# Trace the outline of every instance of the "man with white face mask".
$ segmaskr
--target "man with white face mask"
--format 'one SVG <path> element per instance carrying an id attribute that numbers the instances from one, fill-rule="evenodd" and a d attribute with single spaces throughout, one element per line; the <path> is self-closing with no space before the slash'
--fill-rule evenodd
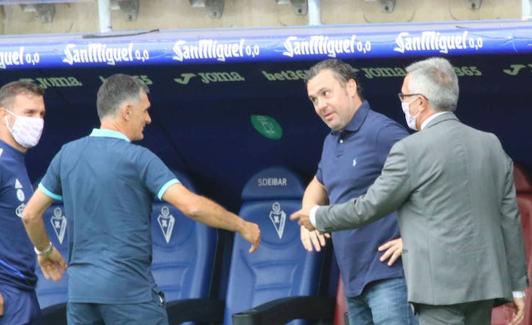
<path id="1" fill-rule="evenodd" d="M 490 325 L 492 306 L 510 301 L 516 309 L 510 325 L 520 324 L 524 315 L 524 290 L 528 285 L 520 218 L 516 200 L 512 160 L 506 155 L 498 138 L 493 134 L 474 129 L 460 122 L 454 112 L 457 106 L 459 89 L 457 76 L 451 64 L 444 58 L 431 58 L 409 65 L 399 96 L 408 125 L 418 132 L 396 143 L 390 151 L 381 174 L 363 195 L 342 204 L 312 208 L 310 212 L 296 212 L 291 217 L 309 229 L 329 232 L 360 227 L 381 218 L 391 211 L 397 210 L 403 243 L 403 264 L 408 290 L 408 299 L 414 306 L 420 325 L 456 325 L 461 324 Z"/>
<path id="2" fill-rule="evenodd" d="M 405 115 L 405 119 L 409 128 L 413 130 L 417 131 L 416 122 L 416 118 L 417 120 L 418 113 L 417 112 L 414 116 L 410 114 L 410 103 L 412 102 L 406 102 L 402 100 L 407 96 L 400 92 L 399 97 L 400 99 L 403 112 Z"/>
<path id="3" fill-rule="evenodd" d="M 0 325 L 32 324 L 38 322 L 40 311 L 34 288 L 36 283 L 35 268 L 35 254 L 32 244 L 27 235 L 21 218 L 23 209 L 33 193 L 33 189 L 28 176 L 24 160 L 24 156 L 28 149 L 36 145 L 39 141 L 43 129 L 45 109 L 43 94 L 43 90 L 34 84 L 19 81 L 9 83 L 0 88 L 0 242 Z M 48 254 L 51 252 L 42 252 Z"/>

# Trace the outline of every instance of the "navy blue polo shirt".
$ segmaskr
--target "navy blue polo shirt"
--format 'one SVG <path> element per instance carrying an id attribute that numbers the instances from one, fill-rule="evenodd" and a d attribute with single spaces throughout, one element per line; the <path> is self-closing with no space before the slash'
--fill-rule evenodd
<path id="1" fill-rule="evenodd" d="M 122 304 L 147 302 L 152 300 L 152 290 L 155 285 L 151 272 L 152 250 L 151 225 L 150 220 L 152 203 L 155 196 L 161 198 L 169 187 L 178 181 L 174 175 L 158 157 L 146 148 L 130 143 L 127 137 L 119 132 L 101 129 L 94 129 L 90 136 L 82 138 L 64 145 L 52 161 L 39 187 L 47 195 L 54 199 L 62 199 L 69 226 L 68 291 L 68 302 L 85 303 Z"/>
<path id="2" fill-rule="evenodd" d="M 365 100 L 343 131 L 332 131 L 324 140 L 323 150 L 316 177 L 327 188 L 330 204 L 342 203 L 366 193 L 368 188 L 380 174 L 390 149 L 395 143 L 409 134 L 401 125 L 387 117 L 370 109 L 369 103 Z M 394 213 L 358 229 L 339 231 L 332 234 L 335 253 L 345 287 L 346 297 L 354 297 L 359 295 L 368 283 L 378 280 L 403 276 L 402 262 L 399 260 L 391 266 L 378 260 L 383 254 L 377 250 L 379 246 L 392 239 L 400 237 L 396 214 Z"/>
<path id="3" fill-rule="evenodd" d="M 25 290 L 33 290 L 36 283 L 36 277 L 34 272 L 36 259 L 32 244 L 26 232 L 21 218 L 23 209 L 33 193 L 33 188 L 29 180 L 25 164 L 24 154 L 0 140 L 0 283 L 7 284 Z"/>

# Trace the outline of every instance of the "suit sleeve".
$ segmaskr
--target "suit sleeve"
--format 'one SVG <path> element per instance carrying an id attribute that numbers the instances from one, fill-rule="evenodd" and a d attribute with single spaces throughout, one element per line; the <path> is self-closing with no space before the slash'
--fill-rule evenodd
<path id="1" fill-rule="evenodd" d="M 381 174 L 369 188 L 366 194 L 354 199 L 341 204 L 320 207 L 317 211 L 316 216 L 316 225 L 317 229 L 323 232 L 328 232 L 354 228 L 358 228 L 385 216 L 398 209 L 401 205 L 409 196 L 412 188 L 408 166 L 408 159 L 403 142 L 398 142 L 392 148 L 385 163 Z"/>
<path id="2" fill-rule="evenodd" d="M 513 164 L 510 158 L 507 157 L 507 163 L 504 194 L 501 206 L 501 222 L 505 249 L 510 273 L 512 290 L 515 291 L 521 291 L 528 287 L 528 278 L 527 274 L 521 224 L 519 211 L 516 200 L 516 193 L 513 175 Z"/>

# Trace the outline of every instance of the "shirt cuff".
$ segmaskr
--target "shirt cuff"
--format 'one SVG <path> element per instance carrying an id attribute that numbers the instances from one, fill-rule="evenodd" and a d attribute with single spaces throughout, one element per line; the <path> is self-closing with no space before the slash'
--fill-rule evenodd
<path id="1" fill-rule="evenodd" d="M 319 207 L 319 205 L 314 205 L 310 210 L 309 215 L 309 219 L 311 223 L 315 228 L 316 226 L 316 214 Z"/>
<path id="2" fill-rule="evenodd" d="M 157 195 L 157 198 L 160 200 L 162 200 L 162 198 L 166 191 L 171 185 L 179 183 L 179 181 L 175 178 L 173 179 L 172 179 L 163 185 L 160 189 Z"/>
<path id="3" fill-rule="evenodd" d="M 514 291 L 512 292 L 513 298 L 524 298 L 526 296 L 525 291 Z"/>
<path id="4" fill-rule="evenodd" d="M 54 193 L 49 190 L 41 183 L 39 183 L 38 188 L 47 196 L 54 200 L 58 201 L 62 201 L 62 196 Z"/>

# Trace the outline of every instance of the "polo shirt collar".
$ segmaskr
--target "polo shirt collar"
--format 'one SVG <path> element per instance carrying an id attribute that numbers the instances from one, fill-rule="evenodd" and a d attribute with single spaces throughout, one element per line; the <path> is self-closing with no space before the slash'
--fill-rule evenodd
<path id="1" fill-rule="evenodd" d="M 19 161 L 24 162 L 24 160 L 25 154 L 8 144 L 2 140 L 0 140 L 0 148 L 1 152 L 0 153 L 0 157 L 5 154 L 9 155 L 13 158 Z"/>
<path id="2" fill-rule="evenodd" d="M 96 129 L 97 128 L 93 129 L 90 135 L 90 136 L 97 137 L 109 137 L 124 140 L 128 142 L 131 142 L 124 134 L 118 131 L 116 131 L 108 129 L 100 129 L 102 128 Z"/>
<path id="3" fill-rule="evenodd" d="M 364 100 L 360 107 L 357 110 L 354 115 L 352 119 L 346 126 L 343 130 L 338 131 L 334 131 L 331 133 L 336 134 L 342 133 L 346 131 L 351 132 L 357 132 L 363 124 L 366 119 L 367 116 L 370 109 L 370 105 L 369 105 L 368 101 Z"/>

